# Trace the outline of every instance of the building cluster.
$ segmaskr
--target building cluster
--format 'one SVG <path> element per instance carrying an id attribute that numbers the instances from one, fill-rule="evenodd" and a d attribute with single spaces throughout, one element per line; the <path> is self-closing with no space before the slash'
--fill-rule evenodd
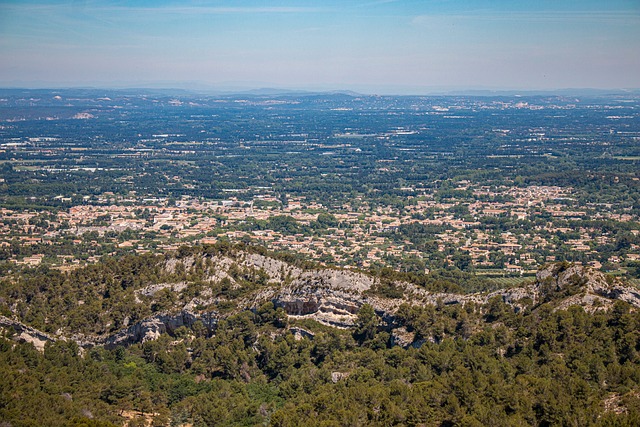
<path id="1" fill-rule="evenodd" d="M 422 260 L 427 268 L 436 258 L 441 265 L 456 264 L 462 254 L 468 262 L 464 265 L 480 272 L 514 274 L 530 273 L 545 262 L 569 259 L 599 268 L 640 260 L 640 247 L 633 243 L 626 245 L 624 255 L 609 254 L 601 249 L 616 246 L 615 235 L 593 225 L 594 220 L 637 223 L 639 218 L 603 205 L 576 206 L 572 198 L 572 189 L 548 186 L 500 187 L 477 186 L 467 181 L 459 181 L 456 188 L 474 196 L 469 199 L 440 199 L 436 191 L 408 197 L 403 207 L 381 206 L 372 207 L 367 200 L 330 207 L 298 197 L 288 197 L 285 206 L 273 195 L 267 193 L 245 201 L 232 197 L 225 200 L 208 201 L 186 197 L 171 203 L 166 199 L 119 198 L 111 195 L 56 213 L 0 209 L 0 243 L 6 258 L 18 263 L 34 266 L 46 262 L 63 269 L 99 260 L 99 256 L 121 252 L 154 253 L 175 249 L 186 243 L 214 243 L 222 239 L 262 245 L 272 250 L 294 251 L 319 262 L 364 268 L 386 265 L 397 266 L 408 259 Z M 269 228 L 270 218 L 287 217 L 300 227 L 296 232 Z M 413 224 L 421 226 L 430 233 L 424 238 L 432 244 L 427 248 L 402 229 Z M 317 227 L 318 216 L 321 212 L 331 214 L 335 221 L 331 226 Z M 83 251 L 53 250 L 60 245 L 82 246 Z M 503 229 L 499 224 L 510 220 L 510 226 Z M 639 232 L 636 228 L 630 232 L 636 237 Z"/>

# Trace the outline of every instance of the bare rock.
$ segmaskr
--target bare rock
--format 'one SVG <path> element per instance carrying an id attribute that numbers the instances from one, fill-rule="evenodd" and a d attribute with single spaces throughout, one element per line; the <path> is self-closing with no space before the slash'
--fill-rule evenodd
<path id="1" fill-rule="evenodd" d="M 573 303 L 588 307 L 593 307 L 597 309 L 602 306 L 609 307 L 611 300 L 622 300 L 636 307 L 640 307 L 640 292 L 634 288 L 622 284 L 619 280 L 588 267 L 576 264 L 569 265 L 561 264 L 552 264 L 545 267 L 539 271 L 536 277 L 536 289 L 543 295 L 550 292 L 562 290 L 572 286 L 578 288 L 581 294 L 579 297 L 573 296 L 562 303 L 561 307 L 567 307 Z"/>
<path id="2" fill-rule="evenodd" d="M 44 351 L 45 344 L 48 342 L 56 342 L 55 338 L 43 332 L 17 321 L 11 319 L 4 316 L 0 316 L 0 329 L 4 329 L 13 330 L 16 334 L 13 339 L 31 343 L 40 351 Z"/>
<path id="3" fill-rule="evenodd" d="M 415 332 L 410 332 L 404 327 L 394 329 L 391 333 L 391 344 L 395 346 L 399 346 L 403 348 L 408 348 L 414 342 L 415 338 Z"/>
<path id="4" fill-rule="evenodd" d="M 349 373 L 347 372 L 332 372 L 331 375 L 331 379 L 333 383 L 337 383 L 337 382 L 345 379 L 349 377 Z"/>
<path id="5" fill-rule="evenodd" d="M 312 339 L 316 336 L 315 335 L 314 333 L 305 329 L 298 327 L 291 327 L 290 326 L 289 331 L 293 333 L 295 341 L 299 341 L 305 338 Z"/>

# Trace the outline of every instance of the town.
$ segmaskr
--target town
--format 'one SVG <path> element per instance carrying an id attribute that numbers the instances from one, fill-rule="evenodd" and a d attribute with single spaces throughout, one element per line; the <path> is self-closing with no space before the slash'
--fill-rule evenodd
<path id="1" fill-rule="evenodd" d="M 176 250 L 180 245 L 193 243 L 208 244 L 224 239 L 234 242 L 262 245 L 271 250 L 296 252 L 324 264 L 361 268 L 401 266 L 411 260 L 426 267 L 453 265 L 485 274 L 531 274 L 543 263 L 566 259 L 581 262 L 597 268 L 618 269 L 624 261 L 640 261 L 640 245 L 631 243 L 640 230 L 632 229 L 626 242 L 614 233 L 604 233 L 593 221 L 637 223 L 639 219 L 633 215 L 612 213 L 609 206 L 592 205 L 581 211 L 573 210 L 565 201 L 571 200 L 571 189 L 541 186 L 502 188 L 495 190 L 461 181 L 456 189 L 471 190 L 475 200 L 450 200 L 446 203 L 436 201 L 433 194 L 409 196 L 405 208 L 384 207 L 370 208 L 366 201 L 360 200 L 357 208 L 346 203 L 338 209 L 328 209 L 319 203 L 306 201 L 303 197 L 291 198 L 283 206 L 273 194 L 266 193 L 247 203 L 234 198 L 209 202 L 185 196 L 171 205 L 165 200 L 146 201 L 106 194 L 91 203 L 75 206 L 55 214 L 44 214 L 32 211 L 20 212 L 2 208 L 2 246 L 8 259 L 17 263 L 35 266 L 44 262 L 63 269 L 98 261 L 100 256 L 127 252 L 144 253 Z M 408 237 L 398 233 L 411 223 L 432 230 L 433 251 L 427 253 Z M 68 241 L 88 250 L 55 256 Z M 501 219 L 515 220 L 520 226 L 506 231 L 494 226 Z M 481 195 L 493 200 L 499 195 L 505 200 L 500 202 L 477 200 Z M 601 250 L 610 246 L 619 252 L 610 254 Z M 434 254 L 442 254 L 440 259 L 428 258 Z"/>
<path id="2" fill-rule="evenodd" d="M 5 106 L 0 139 L 0 184 L 2 192 L 0 255 L 8 266 L 46 266 L 66 270 L 125 253 L 166 253 L 187 245 L 224 241 L 262 246 L 271 251 L 290 253 L 321 265 L 370 270 L 388 267 L 405 272 L 422 272 L 450 268 L 492 277 L 529 277 L 546 262 L 572 261 L 637 280 L 640 270 L 638 143 L 640 129 L 637 97 L 596 97 L 582 100 L 574 97 L 387 97 L 340 95 L 261 97 L 228 97 L 141 95 L 56 92 L 52 97 L 9 90 L 0 101 Z M 587 128 L 574 125 L 584 115 L 591 116 Z"/>

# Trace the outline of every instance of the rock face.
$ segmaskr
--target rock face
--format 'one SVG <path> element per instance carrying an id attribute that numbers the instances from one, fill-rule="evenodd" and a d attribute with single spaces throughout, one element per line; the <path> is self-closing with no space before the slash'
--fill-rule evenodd
<path id="1" fill-rule="evenodd" d="M 557 310 L 576 304 L 583 306 L 587 311 L 606 310 L 617 300 L 622 300 L 640 308 L 640 292 L 589 268 L 578 265 L 554 264 L 546 266 L 539 271 L 535 281 L 524 286 L 487 293 L 465 294 L 433 293 L 409 283 L 398 282 L 394 284 L 403 293 L 401 298 L 386 298 L 370 291 L 375 289 L 378 279 L 367 274 L 345 270 L 326 268 L 304 270 L 281 261 L 258 254 L 240 253 L 232 256 L 219 255 L 206 258 L 207 277 L 213 282 L 227 280 L 233 286 L 237 286 L 232 269 L 245 271 L 250 276 L 257 272 L 265 280 L 257 291 L 227 302 L 236 306 L 232 311 L 255 310 L 268 301 L 283 309 L 290 318 L 308 318 L 333 327 L 348 328 L 355 326 L 359 309 L 365 304 L 370 304 L 381 319 L 381 324 L 389 330 L 394 344 L 404 347 L 421 344 L 415 342 L 415 334 L 400 327 L 395 317 L 398 307 L 404 303 L 411 305 L 485 303 L 498 296 L 516 310 L 538 305 L 552 299 Z M 189 327 L 199 320 L 210 330 L 214 329 L 220 314 L 212 311 L 203 311 L 197 307 L 208 307 L 224 298 L 213 295 L 210 289 L 205 289 L 200 295 L 182 300 L 184 305 L 180 311 L 159 313 L 129 326 L 112 335 L 96 337 L 72 336 L 82 347 L 101 345 L 112 347 L 157 339 L 164 332 L 172 333 L 181 326 Z M 44 348 L 44 343 L 56 340 L 50 336 L 13 320 L 0 316 L 0 328 L 11 329 L 18 333 L 20 338 L 33 343 L 39 348 Z M 188 282 L 153 284 L 137 291 L 136 296 L 151 298 L 161 290 L 168 289 L 178 294 L 188 291 Z M 177 267 L 188 270 L 199 261 L 192 256 L 181 260 L 169 259 L 165 265 L 166 271 L 175 271 Z M 301 330 L 293 333 L 300 337 L 308 335 Z"/>
<path id="2" fill-rule="evenodd" d="M 581 305 L 588 311 L 610 308 L 614 300 L 620 299 L 640 308 L 640 292 L 607 278 L 603 273 L 578 265 L 565 266 L 558 264 L 548 265 L 538 272 L 535 283 L 521 287 L 493 292 L 462 295 L 430 292 L 407 283 L 397 283 L 404 291 L 405 297 L 393 300 L 366 294 L 375 284 L 375 277 L 346 270 L 324 269 L 305 271 L 282 262 L 260 255 L 252 254 L 245 257 L 239 264 L 249 268 L 261 269 L 267 273 L 271 287 L 260 292 L 252 298 L 238 302 L 238 308 L 255 309 L 269 300 L 277 307 L 282 307 L 287 315 L 293 318 L 310 318 L 326 325 L 341 328 L 349 328 L 355 325 L 358 311 L 363 304 L 370 304 L 391 332 L 391 338 L 394 344 L 404 347 L 422 345 L 416 341 L 413 333 L 395 324 L 395 312 L 401 303 L 417 304 L 464 304 L 470 302 L 482 304 L 497 296 L 517 310 L 523 307 L 525 299 L 538 305 L 551 292 L 556 292 L 573 287 L 579 287 L 579 292 L 559 302 L 557 309 L 566 308 L 571 305 Z M 194 309 L 195 304 L 189 303 L 177 314 L 162 313 L 141 321 L 109 337 L 93 341 L 89 345 L 101 344 L 110 347 L 157 339 L 163 332 L 171 333 L 180 326 L 190 327 L 196 320 L 201 320 L 206 327 L 213 328 L 218 318 L 218 313 L 197 313 Z M 233 264 L 233 260 L 226 258 L 217 258 L 216 266 L 228 267 Z M 217 276 L 227 276 L 223 267 L 216 272 Z M 172 288 L 177 291 L 185 288 L 184 283 Z M 307 336 L 306 332 L 299 336 Z"/>
<path id="3" fill-rule="evenodd" d="M 415 340 L 415 332 L 409 332 L 405 327 L 401 327 L 393 330 L 390 335 L 391 343 L 392 345 L 401 347 L 406 348 L 413 344 Z"/>
<path id="4" fill-rule="evenodd" d="M 171 333 L 181 326 L 190 327 L 198 320 L 203 320 L 204 325 L 211 327 L 204 322 L 211 322 L 212 318 L 205 319 L 206 316 L 196 315 L 195 313 L 183 310 L 179 313 L 173 315 L 165 313 L 156 315 L 137 323 L 122 331 L 103 340 L 99 340 L 96 344 L 104 345 L 107 348 L 112 348 L 121 345 L 128 345 L 133 343 L 144 342 L 157 339 L 162 334 L 167 332 Z"/>
<path id="5" fill-rule="evenodd" d="M 298 341 L 303 339 L 304 338 L 314 339 L 315 335 L 314 333 L 303 328 L 297 327 L 290 327 L 289 330 L 294 336 L 294 339 Z"/>
<path id="6" fill-rule="evenodd" d="M 285 282 L 288 278 L 300 276 L 303 272 L 300 268 L 286 263 L 285 262 L 257 254 L 249 254 L 245 257 L 244 264 L 247 266 L 258 269 L 261 269 L 265 271 L 274 283 L 280 283 Z"/>
<path id="7" fill-rule="evenodd" d="M 317 288 L 304 288 L 298 292 L 289 290 L 275 294 L 272 300 L 276 307 L 282 307 L 289 316 L 300 317 L 308 317 L 328 325 L 339 327 L 349 327 L 354 325 L 357 313 L 360 306 L 366 302 L 366 298 L 352 295 L 329 288 Z"/>
<path id="8" fill-rule="evenodd" d="M 0 316 L 0 329 L 11 330 L 17 334 L 13 339 L 21 340 L 32 343 L 38 350 L 43 351 L 46 342 L 55 342 L 56 339 L 45 333 L 14 320 L 8 318 L 4 316 Z"/>
<path id="9" fill-rule="evenodd" d="M 77 335 L 70 337 L 77 342 L 81 347 L 88 348 L 98 345 L 102 345 L 109 349 L 119 346 L 125 346 L 136 343 L 142 343 L 159 338 L 162 333 L 172 333 L 178 328 L 182 326 L 191 327 L 196 321 L 200 320 L 206 328 L 213 329 L 218 319 L 217 313 L 213 312 L 200 313 L 198 314 L 187 310 L 183 310 L 177 314 L 161 313 L 142 320 L 114 334 L 108 336 L 92 337 Z"/>
<path id="10" fill-rule="evenodd" d="M 137 291 L 136 294 L 151 297 L 161 290 L 165 289 L 169 289 L 173 292 L 180 292 L 188 286 L 187 283 L 182 282 L 178 283 L 166 283 L 156 284 L 150 285 Z"/>
<path id="11" fill-rule="evenodd" d="M 608 309 L 615 300 L 622 300 L 636 307 L 640 307 L 640 294 L 636 289 L 622 285 L 620 282 L 610 276 L 606 276 L 602 273 L 581 265 L 574 265 L 552 264 L 538 271 L 536 278 L 535 292 L 540 299 L 553 293 L 573 288 L 575 294 L 567 298 L 559 304 L 558 309 L 564 309 L 571 305 L 581 305 L 588 311 Z"/>
<path id="12" fill-rule="evenodd" d="M 274 286 L 261 292 L 250 303 L 254 308 L 265 302 L 270 301 L 277 307 L 283 308 L 286 314 L 293 317 L 302 317 L 311 318 L 324 324 L 336 327 L 353 327 L 359 307 L 370 300 L 363 294 L 373 286 L 374 280 L 371 276 L 346 270 L 331 269 L 329 268 L 306 271 L 277 260 L 255 254 L 249 254 L 241 262 L 241 266 L 263 270 L 269 277 L 269 283 Z"/>
<path id="13" fill-rule="evenodd" d="M 538 272 L 535 282 L 519 287 L 492 292 L 461 295 L 446 293 L 433 293 L 408 283 L 395 283 L 399 288 L 403 289 L 404 297 L 400 299 L 390 299 L 366 293 L 376 284 L 376 279 L 366 274 L 330 268 L 305 271 L 261 255 L 252 254 L 245 257 L 242 263 L 245 267 L 263 269 L 275 286 L 268 291 L 262 292 L 255 298 L 254 306 L 258 306 L 260 302 L 272 301 L 277 307 L 282 307 L 289 316 L 311 318 L 327 325 L 346 328 L 353 326 L 359 309 L 364 304 L 371 304 L 376 312 L 388 326 L 394 327 L 394 314 L 400 304 L 464 304 L 471 302 L 482 304 L 497 296 L 518 311 L 531 304 L 539 304 L 553 292 L 577 286 L 581 292 L 580 296 L 573 295 L 560 303 L 560 309 L 576 303 L 589 310 L 593 307 L 609 307 L 612 300 L 620 299 L 640 308 L 640 293 L 617 282 L 613 282 L 600 272 L 578 265 L 550 264 Z"/>

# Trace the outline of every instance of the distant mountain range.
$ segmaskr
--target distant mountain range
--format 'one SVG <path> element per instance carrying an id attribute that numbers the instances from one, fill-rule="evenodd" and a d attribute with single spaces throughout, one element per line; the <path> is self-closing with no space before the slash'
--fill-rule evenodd
<path id="1" fill-rule="evenodd" d="M 253 96 L 257 97 L 288 96 L 338 95 L 357 96 L 379 95 L 396 96 L 520 96 L 611 96 L 640 95 L 640 88 L 601 89 L 595 88 L 533 89 L 518 90 L 514 89 L 483 89 L 423 88 L 417 89 L 413 92 L 403 89 L 394 94 L 394 90 L 384 90 L 379 93 L 374 91 L 357 91 L 345 89 L 327 90 L 313 90 L 282 88 L 265 86 L 251 89 L 235 87 L 204 87 L 200 86 L 186 87 L 171 86 L 163 87 L 150 87 L 145 85 L 129 87 L 124 86 L 119 88 L 103 87 L 31 88 L 25 85 L 25 87 L 0 87 L 0 95 L 21 93 L 21 92 L 33 94 L 58 92 L 77 93 L 88 95 L 102 96 L 106 93 L 116 93 L 124 95 L 187 96 L 191 95 L 228 96 Z"/>

